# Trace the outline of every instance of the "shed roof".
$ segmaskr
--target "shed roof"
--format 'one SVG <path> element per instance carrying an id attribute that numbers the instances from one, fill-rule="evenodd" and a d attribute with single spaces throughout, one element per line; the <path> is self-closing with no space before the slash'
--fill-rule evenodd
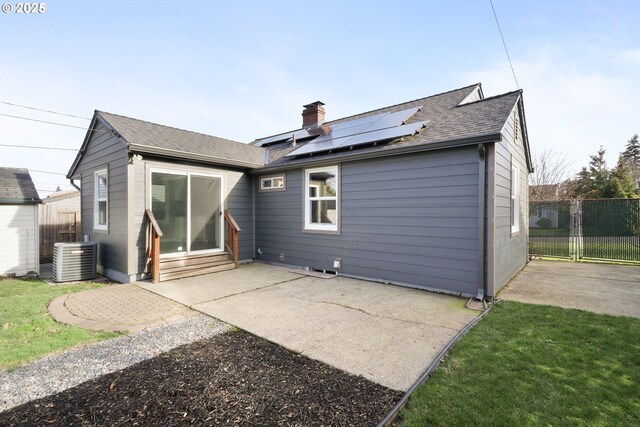
<path id="1" fill-rule="evenodd" d="M 373 145 L 352 150 L 342 150 L 295 157 L 284 157 L 300 146 L 292 147 L 290 143 L 284 144 L 275 144 L 266 148 L 268 161 L 264 169 L 280 168 L 326 160 L 387 154 L 397 150 L 406 151 L 487 142 L 499 140 L 501 132 L 511 113 L 521 99 L 522 90 L 510 92 L 500 95 L 471 102 L 462 103 L 474 90 L 480 90 L 480 83 L 474 85 L 419 99 L 328 122 L 324 125 L 331 125 L 376 114 L 405 110 L 409 108 L 422 106 L 421 110 L 414 114 L 407 122 L 408 124 L 423 121 L 428 121 L 425 127 L 417 134 L 397 140 L 393 143 Z M 261 138 L 253 142 L 260 145 Z"/>
<path id="2" fill-rule="evenodd" d="M 41 200 L 29 173 L 28 169 L 24 168 L 12 168 L 0 167 L 0 204 L 10 204 L 14 205 L 21 204 L 40 204 Z"/>

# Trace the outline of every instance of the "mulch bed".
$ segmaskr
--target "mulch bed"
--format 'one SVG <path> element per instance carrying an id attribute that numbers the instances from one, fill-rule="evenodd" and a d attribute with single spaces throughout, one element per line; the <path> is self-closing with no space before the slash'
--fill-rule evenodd
<path id="1" fill-rule="evenodd" d="M 58 426 L 91 425 L 127 426 L 146 425 L 376 425 L 403 394 L 299 355 L 250 334 L 238 331 L 233 331 L 183 346 L 123 370 L 105 375 L 54 395 L 27 403 L 0 414 L 0 425 Z"/>

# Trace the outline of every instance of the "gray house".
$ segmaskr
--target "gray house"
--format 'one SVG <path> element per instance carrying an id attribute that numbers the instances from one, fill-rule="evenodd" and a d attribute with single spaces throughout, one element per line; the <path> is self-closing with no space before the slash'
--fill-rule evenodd
<path id="1" fill-rule="evenodd" d="M 491 297 L 527 263 L 527 176 L 532 171 L 521 90 L 485 99 L 480 83 L 475 85 L 329 122 L 324 121 L 324 106 L 320 101 L 304 106 L 302 127 L 245 144 L 96 111 L 89 131 L 67 178 L 81 183 L 83 233 L 100 243 L 99 268 L 103 274 L 123 282 L 140 279 L 151 271 L 159 281 L 235 267 L 237 260 L 253 260 L 293 265 L 322 271 L 469 296 Z"/>

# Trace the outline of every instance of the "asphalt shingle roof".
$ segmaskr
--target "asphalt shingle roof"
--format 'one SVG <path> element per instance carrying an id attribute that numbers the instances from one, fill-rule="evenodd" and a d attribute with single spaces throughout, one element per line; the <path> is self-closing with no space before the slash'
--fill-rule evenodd
<path id="1" fill-rule="evenodd" d="M 411 123 L 428 120 L 426 127 L 418 134 L 404 138 L 394 143 L 363 147 L 352 151 L 338 151 L 330 153 L 321 153 L 293 158 L 284 156 L 297 148 L 287 144 L 277 144 L 267 147 L 269 161 L 266 168 L 285 166 L 313 161 L 394 150 L 402 148 L 465 140 L 499 134 L 521 95 L 521 91 L 516 91 L 460 105 L 459 104 L 479 86 L 477 84 L 448 92 L 411 101 L 328 122 L 329 125 L 385 112 L 395 112 L 422 105 L 422 109 L 410 118 L 406 123 Z"/>
<path id="2" fill-rule="evenodd" d="M 34 204 L 41 203 L 39 196 L 30 175 L 28 170 L 24 168 L 8 168 L 2 167 L 0 170 L 0 204 Z"/>
<path id="3" fill-rule="evenodd" d="M 255 146 L 217 137 L 180 129 L 100 111 L 95 112 L 101 117 L 117 132 L 122 136 L 129 145 L 130 150 L 138 152 L 175 153 L 175 157 L 191 158 L 211 162 L 226 163 L 236 163 L 248 166 L 263 166 L 264 154 L 263 149 Z"/>

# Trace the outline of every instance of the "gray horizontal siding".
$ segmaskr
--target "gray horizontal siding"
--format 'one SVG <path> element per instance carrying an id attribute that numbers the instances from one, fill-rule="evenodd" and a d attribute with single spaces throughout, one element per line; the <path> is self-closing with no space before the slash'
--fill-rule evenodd
<path id="1" fill-rule="evenodd" d="M 493 296 L 526 264 L 528 252 L 527 243 L 528 223 L 528 173 L 523 142 L 520 132 L 516 140 L 514 129 L 514 116 L 518 113 L 516 108 L 507 122 L 502 133 L 502 141 L 495 144 L 495 196 L 494 205 L 495 217 L 494 221 L 495 233 L 495 273 L 493 289 L 489 289 L 489 294 Z M 520 167 L 520 233 L 512 236 L 511 229 L 511 159 Z"/>
<path id="2" fill-rule="evenodd" d="M 261 260 L 279 262 L 281 253 L 285 255 L 284 263 L 333 270 L 333 259 L 342 258 L 342 273 L 475 295 L 477 287 L 477 253 L 478 169 L 476 148 L 466 148 L 341 164 L 341 231 L 340 235 L 315 234 L 303 231 L 303 170 L 287 171 L 286 192 L 256 192 L 256 246 L 262 250 Z M 259 175 L 253 184 L 258 186 Z"/>
<path id="3" fill-rule="evenodd" d="M 80 175 L 82 192 L 81 201 L 82 233 L 91 236 L 91 240 L 97 242 L 99 249 L 98 264 L 105 269 L 114 270 L 123 274 L 127 273 L 127 212 L 128 208 L 127 195 L 127 153 L 124 141 L 108 132 L 103 125 L 98 123 L 88 143 L 85 151 L 76 169 L 76 175 Z M 94 230 L 94 172 L 103 169 L 108 169 L 108 231 Z"/>
<path id="4" fill-rule="evenodd" d="M 225 184 L 224 205 L 236 221 L 241 229 L 239 236 L 239 259 L 251 259 L 254 253 L 253 246 L 254 231 L 252 198 L 251 191 L 251 177 L 241 171 L 224 168 L 203 167 L 188 163 L 170 162 L 155 159 L 134 162 L 134 172 L 135 176 L 132 183 L 136 197 L 135 204 L 135 209 L 132 213 L 131 221 L 136 234 L 131 243 L 133 253 L 138 254 L 133 257 L 130 274 L 141 274 L 144 270 L 146 259 L 146 222 L 144 218 L 149 196 L 146 192 L 147 175 L 150 168 L 175 170 L 185 172 L 214 174 L 222 176 Z"/>

